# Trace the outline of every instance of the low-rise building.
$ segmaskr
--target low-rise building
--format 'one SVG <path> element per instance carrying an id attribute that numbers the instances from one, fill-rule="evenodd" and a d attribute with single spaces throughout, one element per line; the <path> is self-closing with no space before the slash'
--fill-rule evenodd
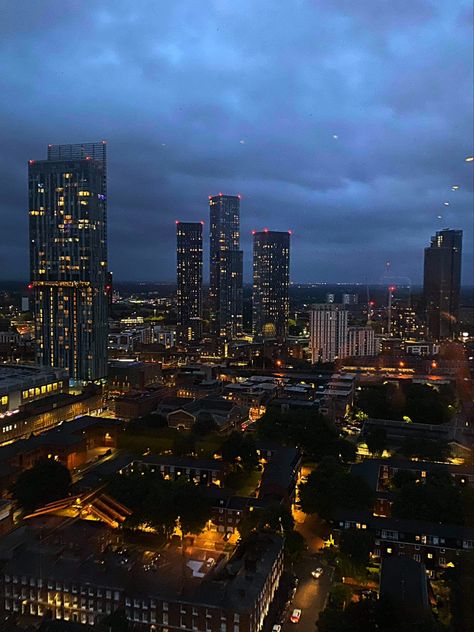
<path id="1" fill-rule="evenodd" d="M 24 365 L 2 364 L 0 368 L 0 419 L 15 412 L 23 410 L 26 404 L 43 399 L 57 393 L 69 393 L 69 383 L 67 371 L 61 369 Z"/>
<path id="2" fill-rule="evenodd" d="M 248 417 L 248 411 L 223 398 L 214 397 L 210 396 L 189 402 L 182 406 L 180 406 L 167 414 L 167 420 L 170 427 L 187 430 L 190 430 L 199 419 L 211 418 L 221 432 L 225 432 L 240 426 Z"/>
<path id="3" fill-rule="evenodd" d="M 0 542 L 0 609 L 3 615 L 26 615 L 39 620 L 49 611 L 53 619 L 93 625 L 114 611 L 123 610 L 136 631 L 168 630 L 172 632 L 191 630 L 246 632 L 260 632 L 279 585 L 283 569 L 283 539 L 277 535 L 257 534 L 241 544 L 229 558 L 223 553 L 208 559 L 204 552 L 185 554 L 170 548 L 161 552 L 154 572 L 147 572 L 144 563 L 144 555 L 138 548 L 125 565 L 117 549 L 115 532 L 99 523 L 76 521 L 56 531 L 54 538 L 44 538 L 54 527 L 54 523 L 38 520 L 5 536 Z"/>
<path id="4" fill-rule="evenodd" d="M 133 360 L 122 359 L 110 361 L 108 365 L 108 382 L 110 394 L 121 394 L 133 391 L 143 390 L 147 387 L 156 385 L 161 383 L 162 378 L 161 365 L 156 363 L 146 363 Z"/>

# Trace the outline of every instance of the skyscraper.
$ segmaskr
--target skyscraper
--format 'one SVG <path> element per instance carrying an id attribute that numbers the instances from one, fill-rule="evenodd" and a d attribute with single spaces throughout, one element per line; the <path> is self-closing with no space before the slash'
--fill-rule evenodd
<path id="1" fill-rule="evenodd" d="M 260 232 L 254 232 L 253 259 L 253 333 L 256 338 L 286 338 L 288 331 L 289 297 L 290 233 L 265 230 Z"/>
<path id="2" fill-rule="evenodd" d="M 430 246 L 425 248 L 424 261 L 424 298 L 428 330 L 434 340 L 451 339 L 455 336 L 457 330 L 461 275 L 462 237 L 462 230 L 455 230 L 445 229 L 437 232 L 432 238 Z"/>
<path id="3" fill-rule="evenodd" d="M 209 197 L 210 205 L 210 288 L 209 292 L 211 329 L 211 334 L 227 339 L 233 339 L 242 331 L 243 311 L 243 254 L 240 249 L 240 196 L 233 196 L 220 194 Z"/>
<path id="4" fill-rule="evenodd" d="M 107 207 L 106 146 L 105 142 L 80 145 L 49 145 L 47 160 L 29 160 L 30 269 L 31 287 L 34 292 L 34 304 L 38 363 L 68 369 L 70 378 L 79 381 L 89 381 L 104 378 L 107 373 L 107 256 L 106 217 Z"/>
<path id="5" fill-rule="evenodd" d="M 337 358 L 342 358 L 347 356 L 347 343 L 348 313 L 344 306 L 337 304 L 314 304 L 310 311 L 310 345 L 311 349 L 312 363 L 323 362 L 332 362 Z"/>
<path id="6" fill-rule="evenodd" d="M 181 222 L 176 221 L 177 235 L 177 341 L 182 344 L 187 342 L 200 340 L 202 333 L 202 272 L 203 260 L 202 223 Z"/>

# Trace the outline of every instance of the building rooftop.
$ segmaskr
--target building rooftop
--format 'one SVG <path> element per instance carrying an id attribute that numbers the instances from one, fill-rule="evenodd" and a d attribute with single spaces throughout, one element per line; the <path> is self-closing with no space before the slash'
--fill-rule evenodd
<path id="1" fill-rule="evenodd" d="M 382 562 L 380 581 L 380 598 L 387 597 L 398 608 L 404 613 L 404 620 L 414 623 L 423 620 L 429 612 L 428 588 L 427 583 L 426 569 L 424 565 L 410 558 L 402 556 L 384 558 Z"/>
<path id="2" fill-rule="evenodd" d="M 4 364 L 0 364 L 0 392 L 4 392 L 12 390 L 19 390 L 39 384 L 43 384 L 49 381 L 63 380 L 68 378 L 67 372 L 63 369 L 42 367 L 30 365 Z"/>
<path id="3" fill-rule="evenodd" d="M 152 573 L 145 572 L 143 551 L 135 546 L 126 564 L 122 556 L 109 547 L 103 550 L 103 542 L 107 540 L 107 528 L 97 522 L 79 521 L 61 525 L 61 519 L 48 516 L 34 519 L 30 526 L 16 529 L 0 540 L 0 559 L 6 561 L 1 571 L 7 575 L 41 577 L 45 581 L 51 580 L 65 584 L 80 583 L 121 591 L 131 598 L 160 598 L 169 600 L 178 599 L 187 602 L 244 612 L 253 606 L 276 560 L 282 551 L 283 541 L 279 536 L 267 534 L 257 534 L 235 549 L 231 557 L 212 551 L 213 564 L 209 562 L 210 551 L 194 547 L 186 554 L 184 566 L 181 550 L 170 547 L 161 551 L 157 571 Z"/>

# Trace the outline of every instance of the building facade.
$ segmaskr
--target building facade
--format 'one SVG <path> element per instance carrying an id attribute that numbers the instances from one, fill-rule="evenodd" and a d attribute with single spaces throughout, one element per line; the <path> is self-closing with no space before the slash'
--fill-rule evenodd
<path id="1" fill-rule="evenodd" d="M 462 231 L 446 229 L 437 232 L 431 239 L 430 247 L 425 248 L 424 261 L 424 297 L 428 330 L 431 337 L 436 340 L 454 338 L 458 328 L 459 303 L 461 276 L 462 238 Z"/>
<path id="2" fill-rule="evenodd" d="M 176 222 L 177 240 L 177 338 L 178 344 L 184 344 L 190 342 L 197 342 L 201 339 L 202 331 L 202 277 L 203 253 L 202 230 L 203 226 L 201 222 L 181 222 Z"/>
<path id="3" fill-rule="evenodd" d="M 312 363 L 323 362 L 332 362 L 338 358 L 343 358 L 347 356 L 347 346 L 348 314 L 347 310 L 341 305 L 337 304 L 317 304 L 312 306 L 310 313 L 310 342 Z"/>
<path id="4" fill-rule="evenodd" d="M 348 330 L 347 355 L 350 356 L 373 356 L 377 354 L 376 349 L 375 333 L 372 327 L 368 326 L 349 326 L 347 332 Z"/>
<path id="5" fill-rule="evenodd" d="M 105 144 L 92 143 L 89 148 L 100 148 L 101 154 L 88 155 L 81 145 L 51 146 L 48 151 L 49 160 L 29 161 L 30 268 L 31 286 L 34 293 L 34 305 L 38 364 L 68 369 L 71 380 L 91 381 L 103 378 L 107 375 L 107 317 L 108 313 L 107 284 L 106 193 Z"/>
<path id="6" fill-rule="evenodd" d="M 243 253 L 240 249 L 240 196 L 225 195 L 221 194 L 209 197 L 210 207 L 210 287 L 209 292 L 210 306 L 211 334 L 227 339 L 233 339 L 242 331 L 243 319 Z"/>
<path id="7" fill-rule="evenodd" d="M 285 339 L 288 332 L 289 298 L 290 237 L 290 232 L 284 232 L 270 231 L 266 230 L 254 233 L 253 262 L 253 333 L 256 338 L 274 338 Z"/>

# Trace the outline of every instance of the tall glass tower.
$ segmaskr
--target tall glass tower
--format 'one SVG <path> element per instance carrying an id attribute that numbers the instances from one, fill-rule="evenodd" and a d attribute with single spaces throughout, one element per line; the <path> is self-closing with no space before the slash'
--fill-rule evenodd
<path id="1" fill-rule="evenodd" d="M 177 339 L 180 344 L 200 341 L 202 333 L 202 276 L 203 258 L 202 223 L 184 222 L 176 221 L 177 239 Z"/>
<path id="2" fill-rule="evenodd" d="M 210 197 L 210 305 L 211 334 L 227 339 L 233 339 L 242 331 L 243 317 L 243 253 L 240 249 L 240 196 L 233 196 L 220 194 Z"/>
<path id="3" fill-rule="evenodd" d="M 272 338 L 285 339 L 288 332 L 289 300 L 290 237 L 290 233 L 265 230 L 261 232 L 254 232 L 253 261 L 253 333 L 256 338 Z"/>
<path id="4" fill-rule="evenodd" d="M 432 238 L 430 246 L 425 248 L 424 259 L 424 298 L 428 330 L 432 338 L 437 340 L 454 338 L 458 327 L 459 305 L 461 274 L 462 242 L 462 230 L 445 229 L 437 232 Z"/>
<path id="5" fill-rule="evenodd" d="M 30 231 L 30 286 L 34 292 L 34 304 L 38 363 L 68 369 L 70 378 L 77 381 L 91 381 L 103 378 L 107 375 L 107 250 L 106 227 L 107 204 L 106 143 L 91 143 L 82 145 L 64 145 L 48 146 L 48 160 L 30 160 L 28 172 Z"/>

